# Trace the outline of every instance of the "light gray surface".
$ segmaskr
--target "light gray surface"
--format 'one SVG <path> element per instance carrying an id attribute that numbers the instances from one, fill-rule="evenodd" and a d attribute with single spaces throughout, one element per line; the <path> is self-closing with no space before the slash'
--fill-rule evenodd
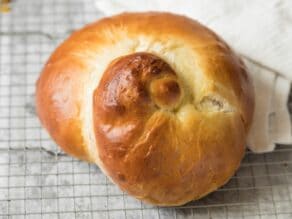
<path id="1" fill-rule="evenodd" d="M 64 155 L 49 138 L 45 131 L 41 128 L 34 109 L 34 84 L 45 61 L 56 46 L 73 30 L 82 26 L 86 23 L 97 19 L 102 16 L 94 7 L 93 0 L 68 0 L 64 1 L 40 0 L 14 0 L 12 10 L 9 14 L 0 14 L 0 218 L 136 218 L 262 218 L 292 218 L 292 147 L 280 146 L 275 152 L 263 155 L 258 155 L 248 152 L 242 164 L 240 169 L 227 185 L 203 199 L 178 208 L 158 208 L 149 205 L 145 205 L 121 192 L 117 187 L 111 184 L 96 166 L 85 163 Z"/>

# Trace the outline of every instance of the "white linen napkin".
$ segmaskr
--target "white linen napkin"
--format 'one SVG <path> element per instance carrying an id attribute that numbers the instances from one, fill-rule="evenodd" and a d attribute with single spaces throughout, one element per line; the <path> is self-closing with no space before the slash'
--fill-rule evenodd
<path id="1" fill-rule="evenodd" d="M 170 0 L 166 1 L 156 0 L 147 0 L 143 1 L 133 0 L 95 0 L 97 8 L 106 15 L 110 15 L 126 11 L 168 11 L 176 13 L 183 14 L 195 19 L 211 28 L 227 41 L 243 58 L 249 69 L 255 85 L 256 106 L 254 119 L 248 139 L 248 147 L 254 152 L 258 153 L 272 151 L 275 147 L 275 143 L 288 144 L 292 144 L 291 127 L 290 116 L 288 110 L 287 103 L 290 90 L 290 80 L 292 80 L 292 0 L 272 0 L 268 1 L 264 0 L 245 1 L 223 0 L 195 0 L 191 1 L 185 0 Z"/>

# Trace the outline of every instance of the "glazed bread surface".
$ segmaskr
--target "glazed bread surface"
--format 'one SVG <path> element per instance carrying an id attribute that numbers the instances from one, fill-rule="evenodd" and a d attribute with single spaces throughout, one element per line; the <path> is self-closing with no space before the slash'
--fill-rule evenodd
<path id="1" fill-rule="evenodd" d="M 58 47 L 47 62 L 37 83 L 36 92 L 36 105 L 39 118 L 54 140 L 70 155 L 97 164 L 107 176 L 123 190 L 139 199 L 153 204 L 165 206 L 180 205 L 208 194 L 227 182 L 237 169 L 244 155 L 246 138 L 252 119 L 254 104 L 253 87 L 244 64 L 228 45 L 213 32 L 197 22 L 186 17 L 168 13 L 148 12 L 150 13 L 125 13 L 97 21 L 72 34 L 67 40 Z"/>

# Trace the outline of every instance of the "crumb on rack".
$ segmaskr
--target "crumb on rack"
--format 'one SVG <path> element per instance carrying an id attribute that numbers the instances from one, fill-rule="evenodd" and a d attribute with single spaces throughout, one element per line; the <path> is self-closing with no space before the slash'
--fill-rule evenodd
<path id="1" fill-rule="evenodd" d="M 0 0 L 0 13 L 5 13 L 10 12 L 11 8 L 10 9 L 10 4 L 11 0 Z"/>

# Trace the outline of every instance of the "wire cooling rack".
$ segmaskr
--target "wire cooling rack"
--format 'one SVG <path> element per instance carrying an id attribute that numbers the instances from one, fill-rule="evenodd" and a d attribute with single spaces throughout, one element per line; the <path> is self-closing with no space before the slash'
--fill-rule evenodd
<path id="1" fill-rule="evenodd" d="M 128 218 L 270 218 L 292 218 L 292 147 L 286 146 L 278 146 L 276 152 L 260 155 L 248 152 L 239 170 L 229 183 L 217 191 L 198 201 L 191 202 L 184 206 L 173 208 L 158 208 L 150 205 L 146 205 L 122 193 L 117 187 L 110 183 L 97 167 L 77 160 L 63 154 L 40 126 L 39 122 L 35 114 L 34 103 L 34 84 L 46 59 L 56 46 L 73 30 L 101 17 L 101 13 L 95 9 L 93 0 L 14 0 L 11 4 L 12 11 L 0 14 L 0 218 Z"/>

